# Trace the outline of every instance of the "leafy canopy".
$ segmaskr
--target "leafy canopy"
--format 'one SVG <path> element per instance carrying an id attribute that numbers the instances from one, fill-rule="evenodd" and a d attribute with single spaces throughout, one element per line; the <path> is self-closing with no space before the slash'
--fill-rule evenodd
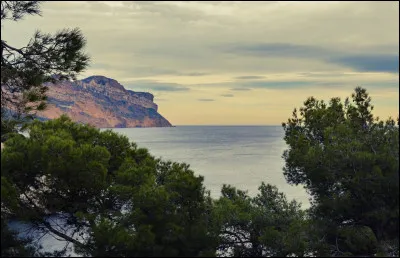
<path id="1" fill-rule="evenodd" d="M 326 243 L 334 247 L 332 252 L 338 254 L 371 255 L 376 253 L 377 242 L 398 239 L 399 229 L 399 127 L 392 118 L 384 122 L 373 116 L 372 111 L 371 99 L 365 89 L 358 87 L 352 95 L 352 103 L 348 98 L 343 102 L 338 98 L 332 98 L 329 103 L 310 97 L 304 103 L 299 112 L 295 109 L 292 117 L 283 126 L 285 133 L 285 140 L 289 147 L 283 154 L 286 164 L 284 168 L 284 175 L 290 184 L 303 184 L 313 199 L 311 212 L 320 223 L 319 226 L 327 229 L 320 234 L 325 235 Z"/>
<path id="2" fill-rule="evenodd" d="M 1 163 L 2 188 L 9 190 L 2 192 L 2 204 L 10 215 L 45 229 L 45 233 L 51 233 L 73 244 L 76 252 L 89 256 L 194 256 L 215 254 L 213 236 L 208 232 L 211 210 L 211 199 L 202 184 L 204 178 L 194 175 L 188 165 L 162 161 L 151 156 L 146 149 L 140 149 L 126 137 L 115 133 L 110 130 L 102 131 L 87 125 L 76 124 L 63 115 L 58 119 L 45 122 L 35 121 L 24 128 L 29 134 L 29 138 L 15 133 L 5 142 L 6 146 L 2 151 Z M 56 215 L 67 222 L 61 229 L 48 221 L 48 217 Z M 77 240 L 79 234 L 81 238 Z"/>
<path id="3" fill-rule="evenodd" d="M 300 205 L 295 201 L 288 202 L 284 194 L 278 191 L 277 187 L 262 183 L 259 189 L 259 194 L 255 197 L 249 197 L 245 191 L 238 190 L 231 186 L 224 185 L 221 192 L 223 196 L 215 202 L 213 213 L 213 224 L 219 234 L 218 253 L 238 257 L 270 257 L 272 256 L 285 257 L 289 255 L 304 256 L 308 249 L 307 238 L 305 234 L 307 234 L 306 213 L 300 209 Z"/>

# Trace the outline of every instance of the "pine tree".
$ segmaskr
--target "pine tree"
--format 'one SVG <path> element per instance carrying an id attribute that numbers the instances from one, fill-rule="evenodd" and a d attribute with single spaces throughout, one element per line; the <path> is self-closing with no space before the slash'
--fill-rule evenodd
<path id="1" fill-rule="evenodd" d="M 286 162 L 284 169 L 284 175 L 290 184 L 302 184 L 313 198 L 311 212 L 315 219 L 314 224 L 321 234 L 320 239 L 324 239 L 324 255 L 374 255 L 377 251 L 378 246 L 388 242 L 398 243 L 399 225 L 399 127 L 392 118 L 384 122 L 373 116 L 372 111 L 371 99 L 365 89 L 357 87 L 352 95 L 352 104 L 348 98 L 343 102 L 338 98 L 332 98 L 329 104 L 311 97 L 306 100 L 303 107 L 299 109 L 300 114 L 295 110 L 292 117 L 283 125 L 285 132 L 285 140 L 290 148 L 284 152 L 283 156 Z"/>
<path id="2" fill-rule="evenodd" d="M 85 69 L 88 65 L 89 57 L 83 51 L 86 42 L 84 37 L 79 29 L 64 29 L 52 35 L 36 31 L 33 36 L 25 47 L 19 48 L 10 45 L 5 39 L 1 38 L 1 51 L 2 55 L 1 64 L 1 135 L 14 131 L 16 126 L 34 117 L 36 111 L 43 110 L 46 106 L 46 82 L 55 82 L 56 80 L 75 79 L 77 74 Z M 1 1 L 1 12 L 2 30 L 7 29 L 2 26 L 7 20 L 16 22 L 24 18 L 28 15 L 41 15 L 40 5 L 41 1 Z"/>

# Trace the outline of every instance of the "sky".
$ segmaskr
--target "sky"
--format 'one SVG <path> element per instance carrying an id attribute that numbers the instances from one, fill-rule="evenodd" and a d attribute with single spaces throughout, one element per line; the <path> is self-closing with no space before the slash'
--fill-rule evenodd
<path id="1" fill-rule="evenodd" d="M 346 98 L 358 85 L 366 88 L 371 95 L 375 114 L 381 118 L 397 117 L 399 113 L 399 1 L 356 2 L 344 1 L 315 2 L 297 1 L 275 1 L 261 2 L 237 1 L 133 2 L 82 1 L 78 2 L 55 1 L 42 3 L 42 16 L 30 16 L 19 22 L 3 22 L 1 34 L 2 39 L 15 46 L 24 47 L 36 29 L 51 34 L 63 28 L 80 28 L 87 41 L 85 50 L 91 57 L 91 66 L 77 78 L 82 79 L 92 75 L 102 75 L 117 80 L 128 89 L 153 93 L 160 113 L 175 125 L 278 125 L 287 121 L 295 107 L 300 107 L 309 96 L 327 100 L 333 97 Z"/>

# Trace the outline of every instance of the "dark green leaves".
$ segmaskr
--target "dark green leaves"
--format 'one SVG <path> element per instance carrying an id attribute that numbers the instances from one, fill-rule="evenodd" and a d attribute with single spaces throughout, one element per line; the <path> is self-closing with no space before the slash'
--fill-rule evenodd
<path id="1" fill-rule="evenodd" d="M 306 226 L 305 213 L 300 210 L 300 205 L 293 201 L 289 203 L 283 193 L 278 192 L 277 188 L 268 184 L 263 183 L 259 188 L 260 193 L 254 198 L 249 197 L 246 192 L 238 190 L 233 187 L 224 185 L 222 189 L 222 197 L 215 202 L 215 207 L 213 211 L 213 220 L 219 235 L 219 252 L 226 254 L 232 251 L 231 255 L 242 257 L 262 257 L 295 255 L 302 256 L 307 252 L 307 230 Z"/>
<path id="2" fill-rule="evenodd" d="M 210 230 L 212 202 L 203 186 L 203 177 L 195 175 L 188 165 L 170 162 L 164 162 L 151 156 L 146 149 L 138 148 L 125 137 L 109 130 L 101 131 L 90 126 L 73 123 L 69 118 L 63 116 L 58 119 L 43 122 L 35 121 L 23 127 L 30 136 L 26 137 L 19 134 L 10 134 L 2 153 L 1 171 L 2 175 L 2 205 L 19 220 L 35 221 L 37 227 L 43 228 L 74 244 L 76 251 L 88 256 L 195 256 L 215 254 L 216 238 Z M 83 241 L 72 241 L 64 231 L 66 228 L 53 227 L 47 223 L 45 217 L 50 214 L 62 214 L 71 229 L 86 236 Z"/>
<path id="3" fill-rule="evenodd" d="M 344 242 L 335 243 L 343 226 L 364 226 L 371 230 L 378 241 L 383 241 L 398 238 L 399 187 L 398 183 L 399 165 L 398 153 L 399 149 L 399 128 L 395 126 L 395 122 L 391 118 L 385 122 L 373 117 L 371 99 L 365 89 L 357 87 L 352 95 L 352 104 L 347 98 L 343 105 L 338 98 L 332 98 L 328 105 L 312 97 L 304 102 L 304 107 L 300 108 L 300 116 L 295 112 L 288 122 L 283 124 L 285 132 L 285 140 L 289 147 L 283 154 L 286 164 L 283 173 L 290 184 L 303 184 L 314 199 L 312 212 L 313 216 L 325 219 L 325 232 L 328 245 L 334 246 L 342 250 L 346 249 Z M 371 248 L 354 250 L 355 244 L 347 248 L 349 253 L 355 254 L 372 255 L 377 249 Z"/>

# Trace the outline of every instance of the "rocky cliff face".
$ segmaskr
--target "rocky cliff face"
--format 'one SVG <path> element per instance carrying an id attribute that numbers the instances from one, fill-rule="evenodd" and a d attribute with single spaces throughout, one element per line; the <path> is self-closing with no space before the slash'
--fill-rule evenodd
<path id="1" fill-rule="evenodd" d="M 82 80 L 73 82 L 67 81 L 60 82 L 56 84 L 48 84 L 48 107 L 45 111 L 38 113 L 38 117 L 42 119 L 53 119 L 58 117 L 62 114 L 67 114 L 73 121 L 90 124 L 100 128 L 129 127 L 170 127 L 171 125 L 166 119 L 157 112 L 158 106 L 153 102 L 154 98 L 152 94 L 145 92 L 135 92 L 130 90 L 126 90 L 122 85 L 115 80 L 102 76 L 92 76 Z"/>

